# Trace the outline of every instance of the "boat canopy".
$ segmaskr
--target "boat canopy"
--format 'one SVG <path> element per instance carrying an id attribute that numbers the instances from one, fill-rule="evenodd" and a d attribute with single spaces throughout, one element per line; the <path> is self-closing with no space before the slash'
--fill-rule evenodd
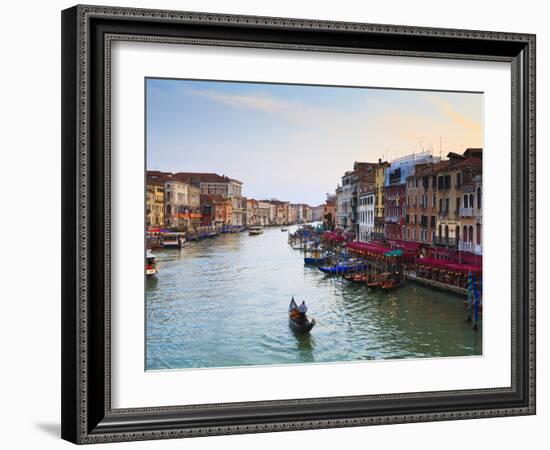
<path id="1" fill-rule="evenodd" d="M 478 274 L 482 273 L 482 265 L 464 264 L 458 263 L 440 259 L 426 258 L 417 258 L 417 263 L 419 266 L 423 266 L 439 270 L 447 271 L 453 273 L 467 274 L 470 273 L 474 274 Z"/>
<path id="2" fill-rule="evenodd" d="M 375 243 L 353 242 L 348 245 L 348 249 L 353 252 L 357 253 L 361 255 L 371 255 L 382 256 L 395 257 L 404 255 L 402 249 L 393 249 L 390 247 Z"/>
<path id="3" fill-rule="evenodd" d="M 340 234 L 336 232 L 331 232 L 327 231 L 323 233 L 323 239 L 329 240 L 337 242 L 343 242 L 346 240 L 345 237 Z"/>

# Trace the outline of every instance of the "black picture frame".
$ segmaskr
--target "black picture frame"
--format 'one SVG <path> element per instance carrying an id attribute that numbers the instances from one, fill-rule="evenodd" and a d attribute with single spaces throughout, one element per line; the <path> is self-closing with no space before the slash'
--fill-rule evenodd
<path id="1" fill-rule="evenodd" d="M 535 35 L 524 34 L 263 17 L 242 16 L 78 5 L 62 12 L 62 438 L 78 444 L 90 443 L 353 426 L 535 414 Z M 512 342 L 512 385 L 506 388 L 304 399 L 227 404 L 140 408 L 121 410 L 111 409 L 110 390 L 110 176 L 109 108 L 110 92 L 110 43 L 116 39 L 164 42 L 194 41 L 202 44 L 302 50 L 497 61 L 509 61 L 512 67 L 512 173 Z"/>

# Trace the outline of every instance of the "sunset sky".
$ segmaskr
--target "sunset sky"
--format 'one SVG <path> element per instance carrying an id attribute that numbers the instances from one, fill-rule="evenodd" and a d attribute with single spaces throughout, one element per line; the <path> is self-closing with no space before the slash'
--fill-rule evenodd
<path id="1" fill-rule="evenodd" d="M 467 147 L 483 147 L 482 117 L 483 113 L 483 95 L 479 93 L 464 93 L 295 85 L 147 79 L 147 169 L 175 172 L 213 172 L 243 181 L 243 196 L 259 199 L 274 198 L 316 206 L 324 201 L 326 193 L 333 193 L 344 172 L 352 169 L 354 161 L 376 162 L 380 157 L 385 160 L 432 148 L 434 156 L 439 156 L 441 136 L 444 157 L 449 151 L 461 152 Z"/>

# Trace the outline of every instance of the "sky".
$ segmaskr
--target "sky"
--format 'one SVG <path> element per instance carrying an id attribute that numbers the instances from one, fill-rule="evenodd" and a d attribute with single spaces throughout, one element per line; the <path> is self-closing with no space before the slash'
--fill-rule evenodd
<path id="1" fill-rule="evenodd" d="M 483 94 L 352 87 L 340 87 L 190 80 L 146 79 L 146 137 L 147 169 L 171 172 L 214 172 L 243 182 L 243 196 L 262 200 L 272 198 L 315 206 L 324 202 L 327 193 L 333 193 L 343 174 L 352 169 L 355 161 L 377 162 L 379 158 L 389 160 L 421 150 L 432 150 L 435 156 L 445 156 L 449 151 L 461 152 L 470 147 L 483 147 L 482 117 L 483 113 Z"/>

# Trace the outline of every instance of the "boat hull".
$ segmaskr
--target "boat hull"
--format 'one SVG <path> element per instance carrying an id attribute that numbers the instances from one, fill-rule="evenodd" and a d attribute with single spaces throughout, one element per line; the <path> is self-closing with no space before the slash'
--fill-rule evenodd
<path id="1" fill-rule="evenodd" d="M 304 323 L 300 324 L 294 320 L 289 316 L 289 324 L 292 329 L 298 332 L 305 333 L 307 333 L 311 331 L 311 330 L 315 325 L 315 319 L 309 319 Z"/>
<path id="2" fill-rule="evenodd" d="M 356 266 L 351 266 L 321 267 L 317 268 L 324 273 L 329 274 L 345 274 L 351 272 L 359 271 L 367 269 L 366 268 L 366 266 L 362 265 L 358 265 Z"/>
<path id="3" fill-rule="evenodd" d="M 324 258 L 317 258 L 305 257 L 304 260 L 304 264 L 307 265 L 318 265 L 326 263 L 327 259 L 323 257 Z"/>

